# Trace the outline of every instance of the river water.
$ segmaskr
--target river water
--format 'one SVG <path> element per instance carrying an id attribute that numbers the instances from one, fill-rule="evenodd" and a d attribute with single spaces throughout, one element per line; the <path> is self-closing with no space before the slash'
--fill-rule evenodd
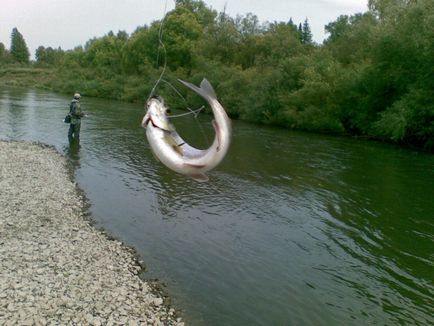
<path id="1" fill-rule="evenodd" d="M 194 325 L 434 325 L 434 156 L 379 143 L 295 132 L 234 121 L 232 146 L 224 162 L 212 172 L 208 183 L 199 183 L 170 171 L 153 158 L 140 124 L 143 113 L 143 104 L 133 104 L 83 97 L 81 106 L 88 115 L 83 121 L 81 144 L 69 144 L 67 137 L 68 126 L 62 122 L 72 98 L 44 91 L 9 89 L 0 89 L 0 139 L 36 141 L 53 145 L 73 163 L 76 180 L 90 201 L 90 211 L 97 225 L 136 249 L 148 267 L 144 278 L 161 280 L 186 321 Z M 198 119 L 187 117 L 173 120 L 181 135 L 198 146 L 207 146 L 213 137 L 209 116 L 204 115 Z"/>

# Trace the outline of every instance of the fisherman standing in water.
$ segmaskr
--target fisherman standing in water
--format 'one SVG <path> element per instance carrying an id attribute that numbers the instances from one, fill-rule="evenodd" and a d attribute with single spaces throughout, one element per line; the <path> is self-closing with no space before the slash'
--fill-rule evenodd
<path id="1" fill-rule="evenodd" d="M 79 140 L 80 134 L 81 123 L 81 119 L 84 115 L 84 114 L 81 109 L 80 104 L 80 99 L 81 97 L 79 93 L 75 93 L 74 96 L 73 100 L 71 101 L 69 114 L 71 118 L 69 131 L 68 133 L 68 137 L 71 142 L 74 139 Z"/>

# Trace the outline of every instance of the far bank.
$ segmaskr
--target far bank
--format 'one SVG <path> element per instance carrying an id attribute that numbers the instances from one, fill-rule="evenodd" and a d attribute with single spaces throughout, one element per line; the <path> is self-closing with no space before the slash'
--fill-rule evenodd
<path id="1" fill-rule="evenodd" d="M 319 134 L 351 137 L 358 139 L 376 141 L 397 145 L 401 147 L 420 150 L 430 152 L 434 152 L 434 132 L 430 131 L 429 125 L 431 117 L 430 106 L 421 107 L 422 112 L 418 118 L 425 120 L 418 123 L 408 123 L 401 119 L 383 117 L 381 124 L 390 129 L 394 136 L 388 136 L 382 132 L 376 132 L 374 126 L 368 127 L 365 131 L 356 127 L 348 120 L 349 112 L 332 113 L 327 111 L 326 105 L 322 113 L 316 109 L 309 109 L 299 108 L 300 113 L 290 113 L 294 117 L 289 119 L 278 112 L 273 112 L 273 101 L 267 102 L 265 106 L 258 108 L 250 107 L 251 113 L 240 113 L 240 107 L 246 105 L 243 93 L 233 95 L 237 89 L 226 83 L 213 83 L 217 91 L 217 94 L 231 119 L 244 121 L 256 124 L 274 126 L 285 129 Z M 111 71 L 107 68 L 102 72 L 97 69 L 88 69 L 77 67 L 76 70 L 69 68 L 55 68 L 48 66 L 34 64 L 32 65 L 12 65 L 0 67 L 0 87 L 15 87 L 48 90 L 70 96 L 77 91 L 85 97 L 91 97 L 114 100 L 131 103 L 139 103 L 143 105 L 159 77 L 158 70 L 149 70 L 142 75 Z M 162 95 L 172 108 L 184 110 L 188 107 L 200 107 L 203 103 L 199 98 L 187 90 L 178 82 L 177 78 L 182 78 L 186 80 L 191 77 L 183 76 L 181 71 L 181 76 L 170 73 L 164 81 L 159 84 L 158 94 Z M 253 86 L 249 91 L 248 83 L 244 83 L 241 90 L 250 94 L 255 91 Z M 405 132 L 401 123 L 412 129 L 410 133 L 419 135 L 417 137 Z M 306 93 L 305 100 L 314 95 Z M 197 84 L 201 80 L 196 75 Z M 304 121 L 301 125 L 295 120 Z M 261 98 L 263 94 L 255 93 Z M 209 115 L 209 110 L 204 112 Z M 379 121 L 375 126 L 380 126 Z"/>

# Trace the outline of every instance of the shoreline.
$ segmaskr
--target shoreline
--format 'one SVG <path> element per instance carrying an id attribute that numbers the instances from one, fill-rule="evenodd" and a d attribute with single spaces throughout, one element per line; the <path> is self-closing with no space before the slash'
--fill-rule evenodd
<path id="1" fill-rule="evenodd" d="M 2 258 L 0 265 L 0 324 L 11 325 L 39 325 L 62 324 L 87 325 L 163 325 L 184 326 L 177 312 L 170 305 L 170 300 L 157 286 L 140 278 L 143 268 L 134 249 L 127 246 L 104 231 L 94 227 L 92 219 L 88 212 L 88 203 L 83 193 L 74 182 L 72 170 L 65 158 L 50 146 L 28 142 L 0 140 L 0 231 L 0 254 Z"/>

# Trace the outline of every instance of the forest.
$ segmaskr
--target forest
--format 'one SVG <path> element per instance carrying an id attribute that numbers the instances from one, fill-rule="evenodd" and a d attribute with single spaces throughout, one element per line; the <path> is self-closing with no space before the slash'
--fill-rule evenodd
<path id="1" fill-rule="evenodd" d="M 70 94 L 77 91 L 86 96 L 102 97 L 125 101 L 145 101 L 164 70 L 163 78 L 157 90 L 173 108 L 200 105 L 200 100 L 181 86 L 177 80 L 182 79 L 198 84 L 205 77 L 213 84 L 221 102 L 231 117 L 255 123 L 274 125 L 285 128 L 323 133 L 341 134 L 374 139 L 434 152 L 434 2 L 430 0 L 369 0 L 368 11 L 350 16 L 343 15 L 325 26 L 327 37 L 321 45 L 313 42 L 308 20 L 297 25 L 290 19 L 285 22 L 260 22 L 253 13 L 235 17 L 211 9 L 202 0 L 177 0 L 175 8 L 162 19 L 139 27 L 130 35 L 123 31 L 108 32 L 105 36 L 91 39 L 86 44 L 67 51 L 40 46 L 35 53 L 36 61 L 31 61 L 23 36 L 15 28 L 12 32 L 10 50 L 0 43 L 0 70 L 10 66 L 29 67 L 54 71 L 41 81 L 39 87 Z"/>

